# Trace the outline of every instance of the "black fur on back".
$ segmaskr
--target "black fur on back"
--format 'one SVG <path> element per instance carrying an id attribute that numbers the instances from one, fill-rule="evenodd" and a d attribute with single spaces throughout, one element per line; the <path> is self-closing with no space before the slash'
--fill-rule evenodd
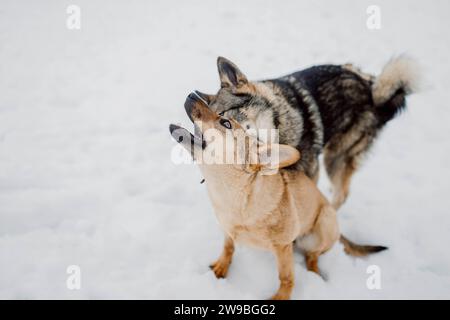
<path id="1" fill-rule="evenodd" d="M 301 151 L 302 156 L 296 167 L 304 171 L 310 177 L 316 177 L 318 170 L 318 155 L 326 148 L 334 158 L 328 161 L 330 174 L 343 163 L 351 163 L 355 167 L 361 157 L 370 147 L 381 128 L 401 110 L 405 107 L 405 90 L 400 87 L 383 105 L 375 106 L 372 93 L 375 78 L 351 67 L 338 65 L 319 65 L 275 79 L 266 80 L 258 82 L 269 88 L 276 98 L 268 99 L 263 95 L 256 93 L 237 94 L 224 87 L 220 90 L 210 107 L 214 110 L 234 118 L 241 123 L 245 122 L 248 110 L 255 110 L 266 114 L 270 111 L 271 125 L 280 130 L 280 143 L 293 145 Z"/>
<path id="2" fill-rule="evenodd" d="M 326 144 L 330 139 L 338 133 L 347 131 L 356 122 L 358 117 L 364 112 L 370 110 L 374 110 L 372 101 L 371 90 L 371 83 L 364 80 L 356 74 L 339 66 L 331 65 L 325 65 L 312 67 L 292 75 L 307 88 L 316 101 L 319 108 L 324 130 L 324 144 Z"/>

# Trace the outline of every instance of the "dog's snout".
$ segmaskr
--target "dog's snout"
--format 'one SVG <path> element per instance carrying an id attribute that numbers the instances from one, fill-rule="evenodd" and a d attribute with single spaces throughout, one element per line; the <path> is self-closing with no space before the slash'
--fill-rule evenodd
<path id="1" fill-rule="evenodd" d="M 208 105 L 210 102 L 210 96 L 197 90 L 195 90 L 195 94 L 201 98 L 199 99 L 201 99 Z"/>
<path id="2" fill-rule="evenodd" d="M 207 121 L 212 121 L 217 118 L 217 114 L 210 110 L 206 102 L 197 94 L 193 92 L 188 95 L 185 102 L 184 106 L 187 113 L 189 117 L 192 122 L 198 121 L 200 120 L 204 122 Z"/>
<path id="3" fill-rule="evenodd" d="M 202 100 L 199 95 L 195 92 L 191 92 L 188 96 L 188 99 L 193 100 L 195 102 L 202 102 Z"/>
<path id="4" fill-rule="evenodd" d="M 186 112 L 189 118 L 192 122 L 194 121 L 192 117 L 192 112 L 195 105 L 195 102 L 191 97 L 192 94 L 190 94 L 187 98 L 184 105 Z"/>
<path id="5" fill-rule="evenodd" d="M 199 97 L 196 93 L 192 92 L 193 93 L 190 93 L 186 99 L 184 106 L 185 106 L 185 109 L 191 121 L 194 121 L 193 116 L 193 112 L 196 107 L 196 105 L 200 107 L 203 106 L 205 106 L 205 102 L 203 101 L 201 97 Z"/>

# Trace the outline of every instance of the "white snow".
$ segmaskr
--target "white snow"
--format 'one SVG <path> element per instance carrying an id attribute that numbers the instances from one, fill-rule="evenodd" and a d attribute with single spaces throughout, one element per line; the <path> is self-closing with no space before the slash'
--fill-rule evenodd
<path id="1" fill-rule="evenodd" d="M 348 237 L 358 242 L 389 245 L 389 251 L 361 260 L 344 255 L 341 245 L 337 245 L 319 261 L 328 281 L 306 271 L 302 257 L 296 253 L 294 299 L 450 298 L 450 197 L 449 100 L 450 1 L 377 0 L 381 10 L 381 30 L 367 30 L 366 10 L 371 1 L 148 1 L 25 1 L 1 0 L 0 13 L 0 298 L 46 298 L 229 299 L 264 299 L 273 294 L 278 285 L 275 259 L 270 253 L 243 247 L 237 250 L 227 279 L 217 281 L 207 265 L 218 257 L 222 246 L 222 234 L 210 206 L 198 169 L 193 165 L 175 165 L 171 160 L 171 150 L 176 144 L 169 135 L 168 123 L 189 123 L 183 108 L 186 95 L 194 89 L 214 93 L 219 85 L 215 62 L 218 54 L 231 59 L 252 79 L 275 77 L 315 64 L 354 62 L 368 72 L 377 73 L 393 55 L 407 53 L 421 63 L 425 80 L 422 92 L 409 98 L 407 111 L 387 126 L 365 164 L 353 180 L 351 196 L 339 213 L 340 226 Z M 81 30 L 67 30 L 66 9 L 71 3 L 81 7 Z M 81 290 L 68 290 L 66 269 L 70 264 L 81 267 Z M 381 290 L 369 290 L 366 284 L 370 264 L 381 267 Z M 328 195 L 329 186 L 323 174 L 319 186 Z"/>

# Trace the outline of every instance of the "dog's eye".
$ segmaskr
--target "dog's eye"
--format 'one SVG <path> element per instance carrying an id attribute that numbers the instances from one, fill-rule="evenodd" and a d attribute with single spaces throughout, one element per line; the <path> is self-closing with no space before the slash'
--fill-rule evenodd
<path id="1" fill-rule="evenodd" d="M 221 119 L 220 122 L 220 124 L 224 127 L 228 129 L 231 129 L 232 127 L 231 123 L 229 123 L 231 122 L 225 119 Z"/>

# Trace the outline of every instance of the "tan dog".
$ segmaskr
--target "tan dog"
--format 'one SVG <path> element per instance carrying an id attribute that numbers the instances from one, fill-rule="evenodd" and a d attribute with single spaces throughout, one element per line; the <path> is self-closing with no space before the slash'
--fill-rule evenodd
<path id="1" fill-rule="evenodd" d="M 331 248 L 340 236 L 335 210 L 318 189 L 313 181 L 300 171 L 288 169 L 300 159 L 300 152 L 295 148 L 285 145 L 262 143 L 246 133 L 236 121 L 222 117 L 210 110 L 204 101 L 192 93 L 186 100 L 185 107 L 189 117 L 196 125 L 196 132 L 203 134 L 194 136 L 185 129 L 175 125 L 170 126 L 171 135 L 187 149 L 198 163 L 206 181 L 208 192 L 218 219 L 226 234 L 223 253 L 211 266 L 217 277 L 225 277 L 231 263 L 235 242 L 271 250 L 277 258 L 280 284 L 279 289 L 272 299 L 289 299 L 294 285 L 293 245 L 295 240 L 305 254 L 307 269 L 318 273 L 318 257 Z M 347 252 L 354 255 L 361 255 L 386 249 L 385 247 L 367 246 L 358 246 L 342 238 Z M 218 154 L 231 161 L 224 163 L 216 163 Z M 224 140 L 228 139 L 224 149 Z"/>

